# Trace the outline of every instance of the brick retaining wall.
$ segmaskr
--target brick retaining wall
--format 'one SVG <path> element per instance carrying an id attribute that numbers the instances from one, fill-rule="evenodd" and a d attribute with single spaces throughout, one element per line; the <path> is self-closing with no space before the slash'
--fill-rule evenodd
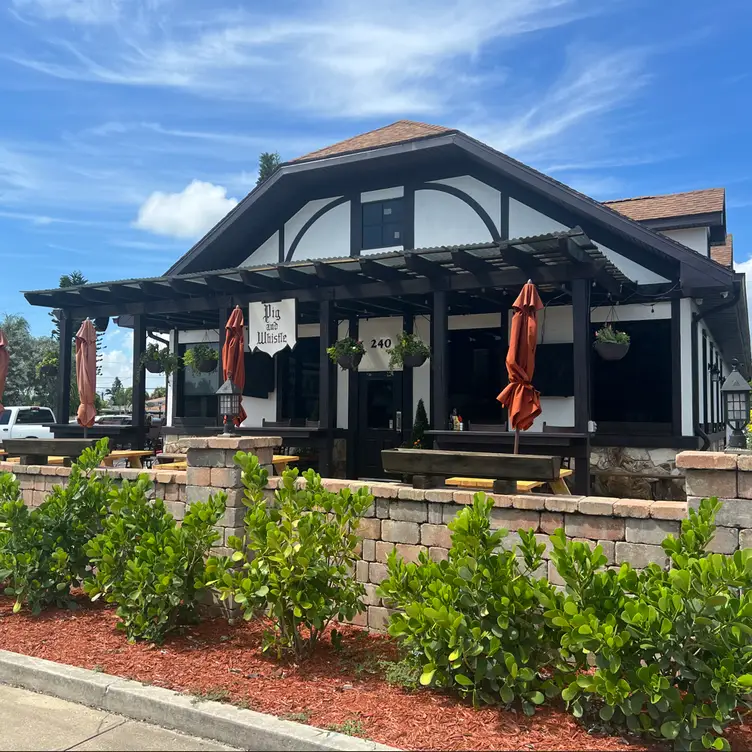
<path id="1" fill-rule="evenodd" d="M 718 529 L 710 549 L 727 555 L 740 547 L 752 547 L 752 456 L 702 452 L 685 452 L 677 456 L 677 466 L 686 471 L 688 502 L 682 502 L 598 497 L 488 494 L 493 499 L 492 526 L 510 529 L 507 545 L 517 540 L 517 528 L 532 528 L 541 542 L 548 543 L 548 536 L 562 526 L 568 538 L 601 545 L 610 565 L 618 565 L 626 561 L 639 568 L 653 562 L 664 564 L 667 558 L 659 544 L 668 533 L 677 534 L 690 506 L 695 508 L 703 497 L 714 495 L 725 501 L 717 520 Z M 437 561 L 446 557 L 451 543 L 447 523 L 466 505 L 472 503 L 474 491 L 439 489 L 418 490 L 400 483 L 372 483 L 326 479 L 322 482 L 328 490 L 369 486 L 376 500 L 360 527 L 362 539 L 355 576 L 365 584 L 367 610 L 354 622 L 375 629 L 384 629 L 389 613 L 375 593 L 378 584 L 386 577 L 386 559 L 394 546 L 406 560 L 415 561 L 422 550 Z M 226 542 L 230 535 L 243 536 L 243 490 L 239 470 L 234 466 L 233 457 L 238 450 L 255 452 L 264 466 L 271 467 L 272 453 L 282 442 L 276 437 L 215 437 L 182 439 L 188 456 L 188 472 L 107 469 L 102 471 L 116 478 L 135 479 L 142 471 L 155 481 L 155 494 L 165 500 L 175 519 L 183 519 L 186 504 L 206 499 L 210 493 L 223 489 L 228 495 L 227 510 L 219 526 L 222 537 L 215 552 L 229 554 Z M 56 483 L 64 483 L 71 470 L 61 467 L 22 466 L 0 462 L 0 471 L 13 471 L 21 481 L 25 503 L 36 507 Z M 540 571 L 557 584 L 562 584 L 545 550 L 546 566 Z M 270 476 L 268 494 L 270 498 L 280 479 Z"/>

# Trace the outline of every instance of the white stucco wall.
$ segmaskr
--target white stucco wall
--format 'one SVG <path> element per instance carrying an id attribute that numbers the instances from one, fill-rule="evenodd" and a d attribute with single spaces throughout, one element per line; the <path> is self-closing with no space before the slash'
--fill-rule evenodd
<path id="1" fill-rule="evenodd" d="M 306 231 L 296 249 L 292 261 L 298 261 L 309 259 L 350 257 L 350 202 L 345 202 L 328 211 L 318 218 L 312 226 Z M 288 234 L 288 225 L 293 227 L 291 219 L 285 226 L 285 234 L 286 256 L 298 230 L 292 234 Z M 319 202 L 312 201 L 292 219 L 298 218 L 302 211 Z M 308 215 L 315 214 L 317 208 Z"/>
<path id="2" fill-rule="evenodd" d="M 551 232 L 561 232 L 570 228 L 538 211 L 510 197 L 509 204 L 509 234 L 510 238 L 528 237 Z M 627 278 L 639 284 L 654 284 L 667 282 L 667 279 L 641 266 L 601 244 L 595 243 L 604 255 L 622 271 Z"/>
<path id="3" fill-rule="evenodd" d="M 367 203 L 375 201 L 381 201 L 404 197 L 404 186 L 396 186 L 388 188 L 364 192 L 360 194 L 361 203 Z"/>
<path id="4" fill-rule="evenodd" d="M 270 236 L 267 240 L 245 259 L 240 265 L 242 267 L 254 266 L 266 264 L 276 264 L 279 260 L 279 230 Z"/>
<path id="5" fill-rule="evenodd" d="M 663 234 L 679 242 L 706 257 L 709 255 L 709 227 L 700 227 L 698 228 L 687 228 L 661 231 Z"/>

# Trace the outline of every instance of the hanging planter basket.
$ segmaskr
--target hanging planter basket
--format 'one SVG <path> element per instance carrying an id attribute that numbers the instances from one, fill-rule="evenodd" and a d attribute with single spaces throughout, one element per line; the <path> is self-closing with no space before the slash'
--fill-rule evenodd
<path id="1" fill-rule="evenodd" d="M 426 362 L 427 358 L 426 354 L 405 354 L 403 357 L 403 368 L 416 368 L 422 366 Z"/>
<path id="2" fill-rule="evenodd" d="M 357 352 L 356 353 L 339 355 L 336 362 L 343 370 L 357 370 L 363 356 L 363 352 Z"/>
<path id="3" fill-rule="evenodd" d="M 594 348 L 597 353 L 603 360 L 610 361 L 617 361 L 623 359 L 629 351 L 630 343 L 609 342 L 603 341 L 595 341 Z"/>
<path id="4" fill-rule="evenodd" d="M 149 373 L 156 374 L 164 373 L 165 369 L 163 364 L 159 361 L 155 360 L 146 360 L 144 364 L 145 368 Z"/>
<path id="5" fill-rule="evenodd" d="M 202 373 L 210 373 L 216 370 L 218 362 L 216 359 L 201 359 L 196 362 L 195 366 L 195 370 Z"/>
<path id="6" fill-rule="evenodd" d="M 42 365 L 39 368 L 40 375 L 45 376 L 53 376 L 57 375 L 58 371 L 58 366 L 53 364 L 48 364 Z"/>
<path id="7" fill-rule="evenodd" d="M 95 329 L 99 332 L 105 332 L 108 327 L 109 321 L 109 317 L 98 317 L 94 319 Z"/>

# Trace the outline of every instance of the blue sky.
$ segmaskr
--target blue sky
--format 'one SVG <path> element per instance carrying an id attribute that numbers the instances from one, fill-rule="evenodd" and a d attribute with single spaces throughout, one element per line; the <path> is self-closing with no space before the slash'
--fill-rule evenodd
<path id="1" fill-rule="evenodd" d="M 47 311 L 30 307 L 18 291 L 56 286 L 60 274 L 79 268 L 92 282 L 160 274 L 255 185 L 258 152 L 277 149 L 284 160 L 403 117 L 459 128 L 598 199 L 724 186 L 738 263 L 752 256 L 752 148 L 748 130 L 752 111 L 752 64 L 748 62 L 752 17 L 747 0 L 663 0 L 382 0 L 377 4 L 353 0 L 290 1 L 206 0 L 1 0 L 0 7 L 0 313 L 23 313 L 40 335 L 49 329 Z M 129 372 L 129 334 L 110 333 L 102 387 Z"/>

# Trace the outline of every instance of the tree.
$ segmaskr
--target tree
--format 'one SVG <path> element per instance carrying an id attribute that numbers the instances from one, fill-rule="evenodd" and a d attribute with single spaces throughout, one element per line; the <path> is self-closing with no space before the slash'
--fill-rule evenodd
<path id="1" fill-rule="evenodd" d="M 8 314 L 0 322 L 0 327 L 5 333 L 7 339 L 10 358 L 9 371 L 3 400 L 5 405 L 19 405 L 37 403 L 47 406 L 53 406 L 54 387 L 48 388 L 38 373 L 38 367 L 45 352 L 53 348 L 52 340 L 47 337 L 33 337 L 28 321 L 20 315 Z"/>
<path id="2" fill-rule="evenodd" d="M 422 448 L 425 437 L 425 432 L 429 429 L 429 424 L 423 400 L 419 399 L 414 420 L 412 434 L 412 446 L 415 448 Z"/>
<path id="3" fill-rule="evenodd" d="M 166 387 L 160 386 L 154 389 L 150 395 L 150 399 L 162 398 L 166 397 Z"/>
<path id="4" fill-rule="evenodd" d="M 259 157 L 259 173 L 257 183 L 259 185 L 269 178 L 274 173 L 281 163 L 280 155 L 276 152 L 263 152 Z"/>
<path id="5" fill-rule="evenodd" d="M 80 270 L 75 270 L 68 274 L 61 275 L 59 282 L 59 288 L 65 288 L 79 286 L 88 284 L 88 280 L 84 276 Z"/>

